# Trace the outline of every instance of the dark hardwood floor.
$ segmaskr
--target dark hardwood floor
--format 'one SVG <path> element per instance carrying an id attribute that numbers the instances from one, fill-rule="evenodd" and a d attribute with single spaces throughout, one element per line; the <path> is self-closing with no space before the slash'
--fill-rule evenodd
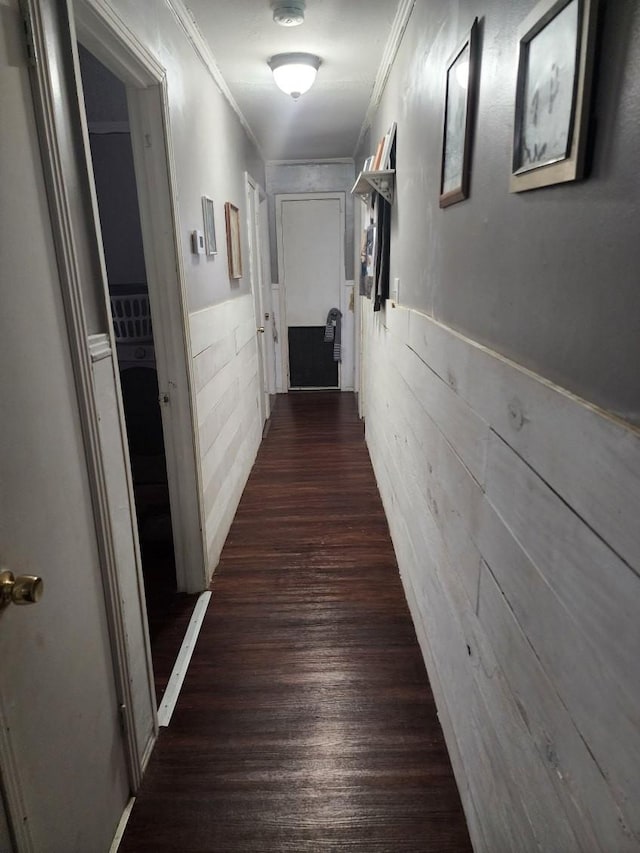
<path id="1" fill-rule="evenodd" d="M 309 392 L 279 396 L 271 425 L 246 488 L 212 585 L 213 596 L 171 726 L 161 732 L 120 849 L 122 853 L 267 853 L 321 851 L 376 853 L 471 851 L 465 821 L 417 641 L 404 597 L 381 503 L 351 394 Z"/>

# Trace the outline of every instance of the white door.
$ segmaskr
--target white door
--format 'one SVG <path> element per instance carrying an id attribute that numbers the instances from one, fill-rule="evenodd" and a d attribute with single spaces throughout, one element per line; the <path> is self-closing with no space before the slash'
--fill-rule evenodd
<path id="1" fill-rule="evenodd" d="M 344 284 L 344 194 L 317 194 L 312 195 L 280 195 L 276 197 L 279 272 L 285 322 L 282 346 L 283 358 L 283 375 L 289 376 L 288 387 L 300 387 L 291 380 L 289 347 L 290 329 L 315 329 L 320 340 L 331 308 L 341 309 L 341 295 Z M 343 346 L 351 343 L 343 340 Z M 338 370 L 337 387 L 340 382 Z M 326 352 L 331 353 L 330 345 Z"/>
<path id="2" fill-rule="evenodd" d="M 275 364 L 276 354 L 275 346 L 277 338 L 272 288 L 268 204 L 266 194 L 260 194 L 258 214 L 262 265 L 262 305 L 264 313 L 265 341 L 266 360 L 265 364 L 266 376 L 266 392 L 270 395 L 276 395 L 276 368 Z"/>
<path id="3" fill-rule="evenodd" d="M 23 607 L 12 604 L 0 611 L 0 647 L 3 661 L 0 682 L 0 773 L 18 850 L 69 853 L 107 850 L 130 793 L 88 474 L 68 339 L 39 152 L 18 0 L 9 0 L 0 19 L 0 100 L 3 116 L 0 126 L 0 250 L 2 281 L 0 312 L 0 382 L 3 414 L 0 420 L 0 565 L 14 573 L 41 575 L 45 591 L 40 603 Z"/>
<path id="4" fill-rule="evenodd" d="M 254 309 L 256 324 L 257 345 L 259 365 L 258 370 L 258 375 L 261 386 L 259 390 L 261 418 L 263 426 L 270 413 L 270 403 L 267 373 L 266 333 L 267 333 L 268 312 L 264 303 L 262 280 L 263 274 L 263 267 L 261 245 L 262 232 L 260 227 L 259 212 L 259 188 L 247 173 L 246 180 L 248 231 L 250 263 L 250 279 L 254 303 Z"/>

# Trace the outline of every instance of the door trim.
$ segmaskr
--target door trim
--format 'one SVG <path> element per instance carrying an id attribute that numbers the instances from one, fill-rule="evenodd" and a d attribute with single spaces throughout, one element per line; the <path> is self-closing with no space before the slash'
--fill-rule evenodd
<path id="1" fill-rule="evenodd" d="M 275 195 L 277 252 L 279 291 L 280 327 L 280 353 L 282 365 L 282 371 L 283 389 L 285 393 L 292 389 L 290 381 L 288 331 L 286 312 L 286 283 L 284 279 L 284 259 L 282 209 L 282 203 L 287 201 L 316 200 L 324 200 L 337 199 L 340 204 L 340 232 L 342 236 L 340 243 L 340 269 L 341 275 L 339 285 L 339 303 L 341 303 L 346 280 L 345 257 L 346 221 L 345 217 L 346 197 L 345 192 L 341 191 L 334 192 L 298 193 L 283 193 Z M 342 389 L 342 380 L 341 363 L 338 361 L 338 390 Z"/>
<path id="2" fill-rule="evenodd" d="M 7 829 L 10 835 L 12 844 L 15 845 L 15 853 L 36 853 L 34 848 L 28 820 L 23 819 L 26 815 L 26 808 L 23 795 L 18 764 L 8 732 L 4 710 L 0 705 L 0 809 L 4 809 L 4 816 Z"/>
<path id="3" fill-rule="evenodd" d="M 80 42 L 126 84 L 131 134 L 138 195 L 160 391 L 168 396 L 170 404 L 161 406 L 175 554 L 177 583 L 179 591 L 200 592 L 207 588 L 205 527 L 202 494 L 200 455 L 195 426 L 195 389 L 188 317 L 188 304 L 177 214 L 177 181 L 175 173 L 165 70 L 136 38 L 104 0 L 75 0 L 75 18 Z"/>
<path id="4" fill-rule="evenodd" d="M 260 379 L 260 399 L 259 404 L 263 427 L 270 415 L 270 402 L 267 377 L 266 331 L 268 326 L 264 314 L 270 314 L 263 302 L 263 259 L 260 223 L 260 197 L 265 193 L 249 172 L 245 170 L 245 191 L 247 199 L 247 230 L 249 246 L 249 265 L 250 281 L 253 299 L 256 330 L 260 327 L 264 330 L 261 334 L 256 331 L 256 340 L 258 355 L 258 371 Z"/>
<path id="5" fill-rule="evenodd" d="M 97 402 L 94 393 L 88 328 L 83 303 L 82 277 L 93 277 L 103 272 L 103 263 L 97 242 L 77 239 L 78 234 L 86 231 L 86 223 L 79 221 L 79 215 L 96 215 L 88 205 L 73 207 L 66 170 L 76 168 L 81 183 L 75 190 L 83 195 L 89 192 L 88 178 L 78 161 L 74 144 L 83 143 L 79 136 L 81 125 L 77 92 L 64 85 L 75 78 L 78 60 L 71 6 L 41 1 L 24 0 L 23 11 L 29 19 L 36 60 L 31 69 L 32 92 L 49 206 L 52 232 L 55 246 L 80 418 L 85 448 L 105 597 L 106 613 L 113 656 L 116 693 L 122 714 L 124 747 L 132 790 L 137 790 L 143 775 L 133 715 L 133 696 L 130 682 L 126 632 L 121 604 L 115 545 L 115 532 L 112 528 L 105 470 L 102 456 Z M 97 234 L 95 218 L 89 225 L 89 230 Z"/>

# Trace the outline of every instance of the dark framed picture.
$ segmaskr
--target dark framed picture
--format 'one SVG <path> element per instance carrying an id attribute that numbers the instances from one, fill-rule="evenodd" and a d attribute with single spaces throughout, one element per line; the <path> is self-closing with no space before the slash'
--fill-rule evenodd
<path id="1" fill-rule="evenodd" d="M 510 190 L 516 192 L 578 179 L 583 176 L 588 123 L 597 12 L 597 0 L 541 0 L 519 29 L 519 52 L 514 124 L 512 170 Z"/>
<path id="2" fill-rule="evenodd" d="M 215 230 L 214 213 L 214 203 L 212 199 L 206 196 L 202 196 L 203 219 L 204 223 L 205 249 L 206 256 L 212 256 L 217 254 L 217 250 Z"/>
<path id="3" fill-rule="evenodd" d="M 240 233 L 240 221 L 238 208 L 230 202 L 225 202 L 225 213 L 227 244 L 229 275 L 231 279 L 238 279 L 242 277 L 241 240 Z"/>
<path id="4" fill-rule="evenodd" d="M 443 208 L 467 198 L 469 193 L 473 114 L 477 68 L 477 17 L 467 36 L 451 58 L 447 66 L 440 191 L 439 207 Z"/>

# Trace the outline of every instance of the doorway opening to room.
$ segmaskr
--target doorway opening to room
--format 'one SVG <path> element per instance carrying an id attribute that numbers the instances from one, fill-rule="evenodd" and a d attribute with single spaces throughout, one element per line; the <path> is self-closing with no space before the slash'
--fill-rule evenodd
<path id="1" fill-rule="evenodd" d="M 345 200 L 343 192 L 327 193 L 276 194 L 276 225 L 281 304 L 280 309 L 283 320 L 282 361 L 282 374 L 286 379 L 286 390 L 344 390 L 343 373 L 343 354 L 347 354 L 351 362 L 353 346 L 353 314 L 346 302 L 345 259 Z"/>
<path id="2" fill-rule="evenodd" d="M 164 691 L 197 596 L 178 593 L 179 586 L 176 568 L 175 520 L 172 515 L 162 408 L 169 400 L 158 383 L 157 350 L 157 333 L 152 324 L 152 300 L 158 296 L 150 291 L 146 266 L 126 86 L 88 50 L 78 44 L 92 165 L 99 213 L 101 234 L 126 430 L 147 611 L 147 616 L 157 702 Z"/>

